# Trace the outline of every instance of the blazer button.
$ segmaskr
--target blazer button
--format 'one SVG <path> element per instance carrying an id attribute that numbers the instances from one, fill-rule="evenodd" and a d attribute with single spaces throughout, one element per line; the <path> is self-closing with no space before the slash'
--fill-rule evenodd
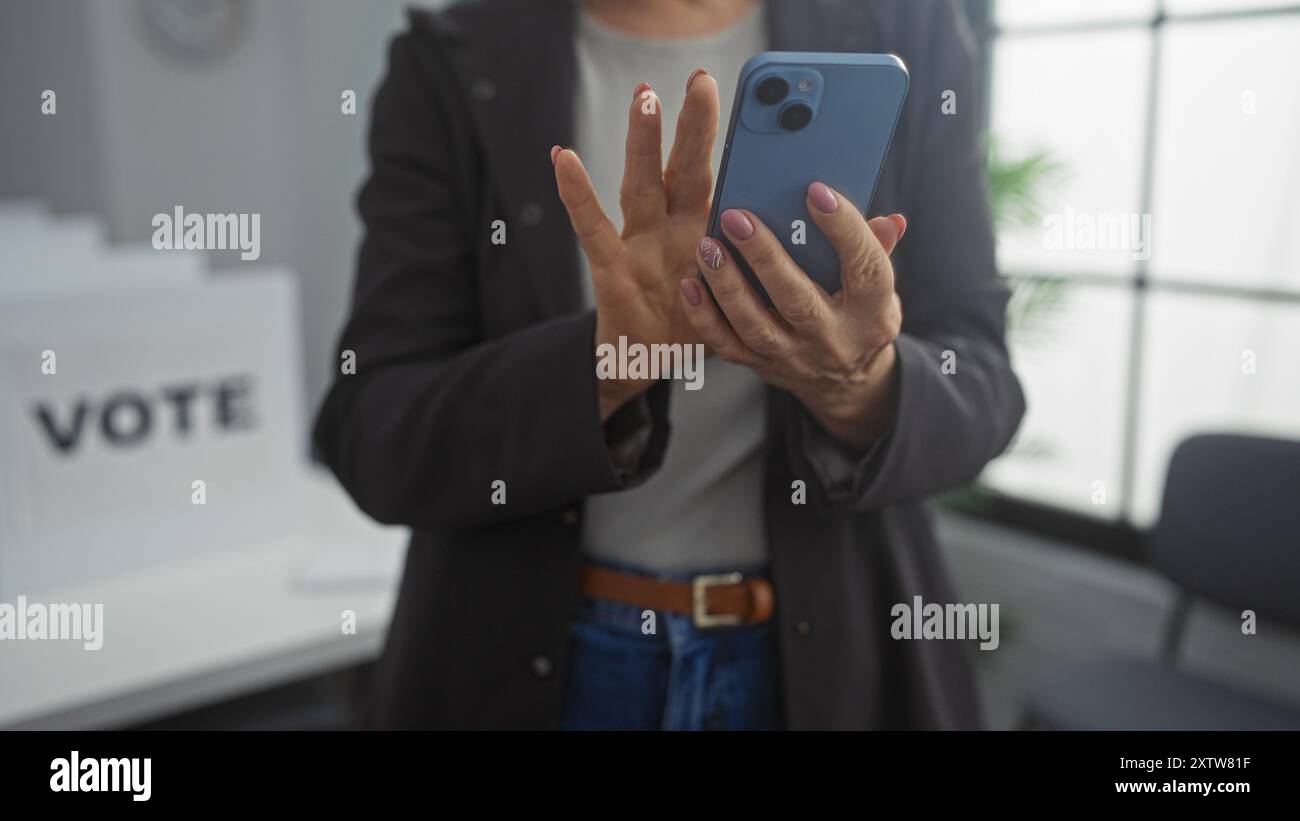
<path id="1" fill-rule="evenodd" d="M 534 227 L 540 223 L 543 215 L 543 211 L 540 205 L 533 203 L 527 203 L 521 208 L 520 215 L 521 221 L 525 227 Z"/>
<path id="2" fill-rule="evenodd" d="M 801 621 L 797 623 L 796 628 L 797 633 L 802 636 L 806 636 L 810 634 L 812 629 L 811 624 L 807 621 Z"/>
<path id="3" fill-rule="evenodd" d="M 551 675 L 553 668 L 551 660 L 547 657 L 543 655 L 538 655 L 533 658 L 531 664 L 534 675 L 538 678 L 543 679 L 547 678 Z"/>
<path id="4" fill-rule="evenodd" d="M 573 508 L 569 508 L 563 512 L 562 517 L 563 522 L 568 525 L 574 525 L 578 523 L 579 517 L 577 510 Z"/>
<path id="5" fill-rule="evenodd" d="M 496 87 L 494 82 L 487 78 L 477 78 L 472 83 L 470 89 L 471 96 L 477 101 L 484 102 L 492 100 L 496 95 Z"/>

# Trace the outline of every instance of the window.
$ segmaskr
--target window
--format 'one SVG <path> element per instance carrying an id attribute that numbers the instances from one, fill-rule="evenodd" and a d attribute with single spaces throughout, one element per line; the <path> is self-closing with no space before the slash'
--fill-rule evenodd
<path id="1" fill-rule="evenodd" d="M 1041 155 L 1045 157 L 1030 217 L 998 231 L 1000 268 L 1016 292 L 1009 316 L 1009 342 L 1030 406 L 1014 447 L 988 467 L 981 482 L 1000 496 L 1128 528 L 1146 528 L 1157 519 L 1166 465 L 1177 442 L 1196 432 L 1239 432 L 1300 438 L 1300 156 L 1300 3 L 1273 0 L 995 0 L 983 35 L 990 59 L 989 133 L 1001 158 Z M 987 0 L 970 0 L 975 17 L 989 17 Z"/>

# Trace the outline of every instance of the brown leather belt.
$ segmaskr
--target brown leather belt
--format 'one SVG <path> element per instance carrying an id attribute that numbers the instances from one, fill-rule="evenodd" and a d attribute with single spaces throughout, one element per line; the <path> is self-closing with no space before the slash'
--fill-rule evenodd
<path id="1" fill-rule="evenodd" d="M 762 578 L 745 578 L 739 573 L 697 576 L 690 582 L 664 581 L 592 565 L 583 565 L 580 572 L 579 588 L 586 596 L 653 610 L 692 616 L 695 626 L 700 628 L 760 623 L 770 619 L 774 611 L 774 596 L 771 582 Z"/>

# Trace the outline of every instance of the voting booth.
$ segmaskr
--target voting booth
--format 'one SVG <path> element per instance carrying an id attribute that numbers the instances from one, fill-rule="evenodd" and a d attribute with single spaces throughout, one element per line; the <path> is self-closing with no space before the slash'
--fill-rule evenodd
<path id="1" fill-rule="evenodd" d="M 102 229 L 91 220 L 54 219 L 34 206 L 0 208 L 0 239 L 8 250 L 0 265 L 0 600 L 52 590 L 237 545 L 282 530 L 306 461 L 296 293 L 290 272 L 247 265 L 232 273 L 207 274 L 197 254 L 104 246 Z"/>

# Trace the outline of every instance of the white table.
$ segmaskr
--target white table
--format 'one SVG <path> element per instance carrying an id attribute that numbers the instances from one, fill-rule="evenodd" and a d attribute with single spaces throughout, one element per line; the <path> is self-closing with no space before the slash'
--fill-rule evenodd
<path id="1" fill-rule="evenodd" d="M 103 647 L 87 652 L 80 641 L 0 640 L 0 729 L 57 729 L 106 728 L 142 721 L 371 660 L 379 653 L 389 621 L 406 542 L 406 530 L 375 525 L 359 513 L 328 476 L 314 470 L 305 475 L 294 512 L 294 536 L 234 546 L 227 551 L 65 589 L 28 595 L 28 601 L 103 603 Z M 346 609 L 356 612 L 356 635 L 343 634 L 342 615 Z"/>

